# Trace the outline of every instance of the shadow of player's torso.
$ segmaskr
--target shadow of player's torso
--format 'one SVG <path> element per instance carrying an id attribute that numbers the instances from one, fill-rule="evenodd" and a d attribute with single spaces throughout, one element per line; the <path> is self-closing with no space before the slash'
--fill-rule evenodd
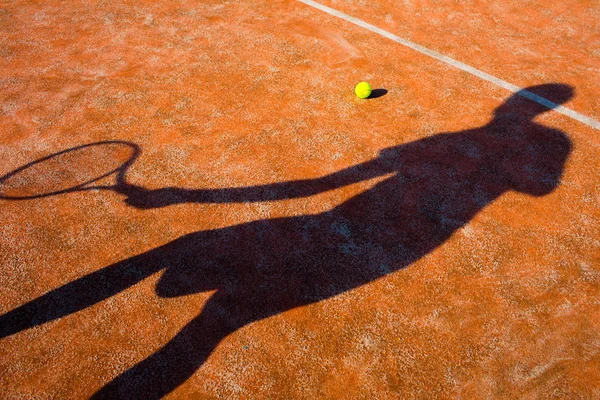
<path id="1" fill-rule="evenodd" d="M 507 190 L 513 189 L 536 195 L 549 193 L 558 182 L 569 147 L 563 134 L 531 123 L 525 135 L 504 137 L 495 135 L 490 126 L 463 132 L 443 134 L 408 144 L 383 150 L 377 164 L 382 174 L 392 174 L 368 190 L 322 214 L 257 221 L 221 229 L 189 234 L 154 251 L 167 269 L 158 284 L 157 292 L 160 296 L 171 297 L 217 289 L 217 295 L 247 310 L 234 313 L 240 325 L 292 308 L 322 300 L 367 283 L 405 267 L 440 245 L 484 207 Z"/>

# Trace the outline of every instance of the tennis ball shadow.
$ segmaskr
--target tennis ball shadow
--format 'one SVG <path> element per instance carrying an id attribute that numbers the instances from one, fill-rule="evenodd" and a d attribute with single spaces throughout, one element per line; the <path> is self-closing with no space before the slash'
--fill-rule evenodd
<path id="1" fill-rule="evenodd" d="M 372 99 L 381 97 L 387 94 L 388 92 L 388 90 L 383 88 L 378 88 L 380 89 L 376 89 L 372 90 L 371 94 L 368 98 L 368 99 Z"/>

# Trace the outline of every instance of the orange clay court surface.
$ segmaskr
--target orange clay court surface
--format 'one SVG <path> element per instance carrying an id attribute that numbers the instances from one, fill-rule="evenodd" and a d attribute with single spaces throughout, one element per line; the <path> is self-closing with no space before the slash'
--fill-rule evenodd
<path id="1" fill-rule="evenodd" d="M 62 1 L 0 1 L 0 399 L 153 398 L 234 399 L 600 399 L 600 111 L 600 6 L 597 0 L 542 1 L 320 0 L 321 4 L 508 82 L 584 116 L 586 123 L 522 97 L 502 87 L 320 9 L 309 1 Z M 377 90 L 373 99 L 357 99 L 352 87 L 366 80 Z"/>

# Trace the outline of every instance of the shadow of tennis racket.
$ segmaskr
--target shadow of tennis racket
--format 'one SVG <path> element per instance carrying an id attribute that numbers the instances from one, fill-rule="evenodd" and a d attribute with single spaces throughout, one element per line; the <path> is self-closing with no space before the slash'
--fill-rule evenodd
<path id="1" fill-rule="evenodd" d="M 128 169 L 140 155 L 141 150 L 136 144 L 123 141 L 102 141 L 70 148 L 44 157 L 13 170 L 0 178 L 0 199 L 9 200 L 21 200 L 36 199 L 73 192 L 96 190 L 111 190 L 129 196 L 133 196 L 147 190 L 142 187 L 126 183 L 126 174 Z M 111 177 L 115 180 L 113 184 L 100 184 Z"/>

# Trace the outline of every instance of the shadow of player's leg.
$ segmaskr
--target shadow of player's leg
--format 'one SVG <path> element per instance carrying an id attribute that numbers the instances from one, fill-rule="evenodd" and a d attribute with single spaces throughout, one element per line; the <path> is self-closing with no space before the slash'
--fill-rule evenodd
<path id="1" fill-rule="evenodd" d="M 0 339 L 22 331 L 71 314 L 84 309 L 104 300 L 130 287 L 165 267 L 156 250 L 153 250 L 106 267 L 55 289 L 43 295 L 0 316 Z"/>
<path id="2" fill-rule="evenodd" d="M 238 311 L 236 306 L 231 307 L 230 298 L 217 293 L 208 300 L 201 314 L 188 323 L 177 335 L 162 348 L 152 355 L 117 377 L 91 397 L 95 399 L 130 399 L 134 398 L 159 399 L 175 389 L 193 375 L 207 359 L 222 339 L 245 324 L 234 313 Z"/>

